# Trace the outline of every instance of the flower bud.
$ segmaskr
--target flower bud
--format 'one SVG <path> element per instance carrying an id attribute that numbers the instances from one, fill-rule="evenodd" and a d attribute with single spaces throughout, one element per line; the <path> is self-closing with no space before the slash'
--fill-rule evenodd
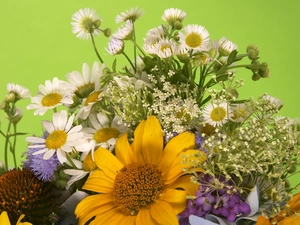
<path id="1" fill-rule="evenodd" d="M 108 28 L 103 31 L 103 32 L 106 37 L 109 37 L 111 34 L 111 30 L 112 29 Z"/>
<path id="2" fill-rule="evenodd" d="M 208 52 L 209 57 L 211 58 L 215 58 L 217 53 L 217 50 L 215 48 L 211 48 Z"/>
<path id="3" fill-rule="evenodd" d="M 10 117 L 10 121 L 14 124 L 17 124 L 22 118 L 23 117 L 23 113 L 21 109 L 19 108 L 17 108 L 15 113 L 13 117 L 11 119 Z"/>
<path id="4" fill-rule="evenodd" d="M 179 20 L 175 21 L 173 25 L 176 30 L 181 30 L 183 26 L 181 21 L 177 21 Z"/>
<path id="5" fill-rule="evenodd" d="M 12 92 L 10 93 L 5 96 L 5 101 L 8 102 L 14 102 L 16 98 L 16 95 Z"/>
<path id="6" fill-rule="evenodd" d="M 292 166 L 291 164 L 287 170 L 288 173 L 292 174 L 296 172 L 297 170 L 297 169 L 296 165 L 292 164 Z"/>
<path id="7" fill-rule="evenodd" d="M 4 110 L 6 107 L 6 101 L 2 101 L 1 103 L 0 101 L 0 110 Z"/>
<path id="8" fill-rule="evenodd" d="M 93 21 L 93 24 L 95 28 L 99 28 L 101 24 L 101 20 L 97 19 L 98 20 Z"/>
<path id="9" fill-rule="evenodd" d="M 256 81 L 260 79 L 260 75 L 257 73 L 253 73 L 252 78 L 253 81 Z"/>
<path id="10" fill-rule="evenodd" d="M 270 71 L 268 67 L 264 68 L 266 69 L 262 69 L 258 71 L 258 72 L 260 76 L 260 77 L 264 78 L 268 78 L 270 75 Z"/>
<path id="11" fill-rule="evenodd" d="M 250 45 L 246 48 L 248 49 L 246 50 L 248 54 L 248 58 L 252 60 L 258 59 L 257 58 L 259 54 L 259 50 L 257 46 L 255 45 Z"/>

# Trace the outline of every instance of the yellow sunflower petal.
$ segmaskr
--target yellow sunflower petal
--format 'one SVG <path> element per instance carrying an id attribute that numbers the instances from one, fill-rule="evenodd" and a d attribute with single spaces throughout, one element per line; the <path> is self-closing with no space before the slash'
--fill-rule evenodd
<path id="1" fill-rule="evenodd" d="M 130 145 L 128 141 L 128 134 L 126 133 L 119 137 L 116 143 L 115 150 L 116 148 L 116 156 L 120 162 L 124 165 L 127 165 L 131 163 L 136 161 L 135 157 L 134 156 L 133 152 Z"/>
<path id="2" fill-rule="evenodd" d="M 159 199 L 160 200 L 168 202 L 172 207 L 175 213 L 178 214 L 182 212 L 186 208 L 187 204 L 187 193 L 185 190 L 181 190 L 169 189 L 168 190 L 162 193 Z"/>
<path id="3" fill-rule="evenodd" d="M 85 198 L 78 204 L 75 210 L 75 214 L 78 219 L 79 217 L 79 225 L 83 225 L 89 220 L 93 217 L 99 214 L 102 214 L 110 210 L 115 207 L 114 200 L 112 194 L 99 194 L 95 195 L 92 195 Z"/>
<path id="4" fill-rule="evenodd" d="M 32 225 L 32 223 L 26 222 L 21 222 L 21 221 L 25 216 L 23 213 L 19 218 L 16 224 L 17 225 Z M 0 224 L 2 224 L 1 222 Z"/>
<path id="5" fill-rule="evenodd" d="M 114 208 L 102 214 L 97 215 L 95 219 L 89 224 L 92 225 L 97 225 L 102 224 L 109 225 L 124 224 L 123 220 L 126 219 L 127 221 L 129 216 L 124 215 L 120 210 L 119 208 Z M 129 225 L 134 225 L 134 219 L 130 220 L 133 221 L 130 223 L 126 223 Z"/>
<path id="6" fill-rule="evenodd" d="M 155 221 L 151 216 L 150 213 L 150 209 L 148 208 L 142 208 L 138 213 L 136 217 L 135 225 L 161 225 Z"/>
<path id="7" fill-rule="evenodd" d="M 1 224 L 6 225 L 11 225 L 11 224 L 9 220 L 8 215 L 6 211 L 3 211 L 0 216 L 0 224 L 3 225 Z"/>
<path id="8" fill-rule="evenodd" d="M 187 194 L 187 195 L 194 196 L 199 187 L 199 185 L 192 182 L 191 181 L 191 175 L 187 175 L 189 174 L 182 176 L 177 179 L 176 181 L 169 185 L 165 186 L 166 189 L 184 189 Z"/>
<path id="9" fill-rule="evenodd" d="M 192 157 L 194 161 L 193 155 L 200 153 L 199 152 L 199 150 L 188 150 L 183 153 L 182 153 L 178 156 L 174 158 L 172 163 L 169 167 L 164 170 L 162 170 L 162 179 L 163 179 L 165 184 L 169 184 L 173 182 L 178 178 L 183 175 L 187 173 L 182 170 L 185 169 L 191 168 L 191 166 L 193 166 L 188 160 Z M 196 171 L 198 172 L 202 172 L 203 170 L 199 168 L 197 168 Z M 185 162 L 184 160 L 185 157 Z"/>
<path id="10" fill-rule="evenodd" d="M 150 208 L 152 218 L 158 222 L 159 224 L 170 225 L 177 225 L 179 224 L 177 216 L 170 204 L 168 202 L 157 200 L 151 206 L 151 210 Z"/>
<path id="11" fill-rule="evenodd" d="M 97 166 L 109 177 L 114 180 L 117 173 L 117 171 L 121 170 L 124 166 L 123 165 L 111 152 L 106 149 L 100 147 L 95 151 L 94 155 L 95 161 Z"/>
<path id="12" fill-rule="evenodd" d="M 144 120 L 142 121 L 141 121 L 137 127 L 134 132 L 134 140 L 131 146 L 135 156 L 136 156 L 138 162 L 144 162 L 144 160 L 142 152 L 142 138 L 146 121 Z"/>
<path id="13" fill-rule="evenodd" d="M 142 138 L 142 152 L 144 159 L 145 162 L 156 165 L 160 162 L 162 154 L 163 148 L 163 137 L 162 128 L 158 119 L 154 116 L 149 116 L 145 123 L 144 130 Z"/>
<path id="14" fill-rule="evenodd" d="M 168 142 L 164 149 L 161 161 L 159 168 L 163 171 L 164 171 L 168 168 L 169 168 L 175 158 L 176 157 L 182 152 L 187 149 L 193 149 L 195 145 L 195 139 L 194 134 L 188 132 L 184 132 L 173 138 Z"/>
<path id="15" fill-rule="evenodd" d="M 107 176 L 106 175 L 102 170 L 95 170 L 97 171 L 93 171 L 89 176 L 83 187 L 83 189 L 99 193 L 112 193 L 113 186 L 114 184 L 114 180 Z M 99 182 L 100 181 L 102 182 Z"/>

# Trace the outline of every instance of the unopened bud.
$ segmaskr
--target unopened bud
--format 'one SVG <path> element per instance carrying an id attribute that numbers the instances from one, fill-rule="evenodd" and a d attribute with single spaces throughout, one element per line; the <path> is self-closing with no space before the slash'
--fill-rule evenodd
<path id="1" fill-rule="evenodd" d="M 17 108 L 15 114 L 14 115 L 10 120 L 13 124 L 17 124 L 22 118 L 23 117 L 23 113 L 21 109 L 19 108 Z"/>
<path id="2" fill-rule="evenodd" d="M 111 34 L 111 30 L 112 29 L 108 28 L 103 31 L 103 32 L 106 37 L 109 37 Z"/>
<path id="3" fill-rule="evenodd" d="M 12 93 L 7 94 L 5 97 L 5 101 L 8 102 L 14 102 L 16 98 L 16 95 L 15 94 L 11 92 Z"/>
<path id="4" fill-rule="evenodd" d="M 255 45 L 250 45 L 246 48 L 248 49 L 246 50 L 248 54 L 248 58 L 252 60 L 258 59 L 257 58 L 259 54 L 259 50 L 257 46 Z"/>
<path id="5" fill-rule="evenodd" d="M 270 76 L 270 71 L 268 67 L 262 70 L 258 70 L 260 71 L 258 72 L 260 76 L 260 77 L 265 78 L 271 77 Z"/>
<path id="6" fill-rule="evenodd" d="M 183 26 L 181 21 L 177 21 L 179 20 L 175 21 L 173 25 L 176 30 L 181 30 Z"/>
<path id="7" fill-rule="evenodd" d="M 95 28 L 99 28 L 101 24 L 101 20 L 97 19 L 99 20 L 95 20 L 93 23 L 93 24 Z"/>
<path id="8" fill-rule="evenodd" d="M 215 48 L 211 48 L 208 52 L 209 57 L 211 58 L 215 58 L 216 54 L 217 54 L 217 50 Z"/>
<path id="9" fill-rule="evenodd" d="M 252 78 L 253 81 L 256 81 L 260 79 L 260 75 L 256 73 L 253 73 Z"/>

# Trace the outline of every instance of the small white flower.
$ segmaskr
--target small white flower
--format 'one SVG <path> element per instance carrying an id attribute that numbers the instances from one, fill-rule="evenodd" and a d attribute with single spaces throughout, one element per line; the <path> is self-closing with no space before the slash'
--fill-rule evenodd
<path id="1" fill-rule="evenodd" d="M 231 110 L 230 110 L 228 105 L 226 102 L 223 102 L 219 103 L 211 103 L 205 106 L 204 110 L 203 111 L 204 122 L 211 125 L 215 127 L 217 126 L 221 126 L 227 122 L 230 117 L 231 119 L 232 115 Z"/>
<path id="2" fill-rule="evenodd" d="M 161 39 L 155 46 L 156 54 L 161 58 L 168 58 L 172 56 L 176 50 L 176 43 L 174 41 L 166 39 Z"/>
<path id="3" fill-rule="evenodd" d="M 31 98 L 31 103 L 25 108 L 30 109 L 36 109 L 34 113 L 34 115 L 44 115 L 44 114 L 48 109 L 52 109 L 64 104 L 72 104 L 73 102 L 72 98 L 70 94 L 71 90 L 64 85 L 63 84 L 59 79 L 55 77 L 52 82 L 48 79 L 45 83 L 45 87 L 44 85 L 39 85 L 39 90 L 40 90 L 37 96 Z"/>
<path id="4" fill-rule="evenodd" d="M 183 32 L 181 32 L 179 33 L 180 43 L 182 44 L 189 50 L 193 49 L 199 51 L 207 50 L 209 45 L 210 45 L 209 33 L 208 32 L 204 27 L 199 25 L 193 24 L 194 25 L 189 25 L 183 28 Z"/>
<path id="5" fill-rule="evenodd" d="M 71 153 L 75 149 L 81 152 L 89 151 L 89 144 L 84 136 L 84 132 L 81 132 L 82 126 L 78 125 L 73 127 L 74 115 L 73 115 L 68 118 L 67 113 L 64 109 L 58 113 L 54 113 L 52 122 L 50 121 L 44 121 L 42 122 L 45 129 L 49 134 L 46 138 L 38 137 L 27 137 L 25 141 L 33 143 L 27 147 L 32 148 L 37 148 L 42 149 L 35 152 L 34 155 L 40 154 L 44 154 L 43 157 L 46 160 L 52 157 L 56 153 L 61 164 L 67 161 L 66 154 Z"/>
<path id="6" fill-rule="evenodd" d="M 92 71 L 90 71 L 90 69 L 87 63 L 84 63 L 82 67 L 82 75 L 80 72 L 76 71 L 72 71 L 72 72 L 67 74 L 66 77 L 67 79 L 73 87 L 74 91 L 78 97 L 83 98 L 87 97 L 87 96 L 99 86 L 99 81 L 100 77 L 104 74 L 102 72 L 105 67 L 103 63 L 101 69 L 98 62 L 94 62 L 92 69 Z"/>
<path id="7" fill-rule="evenodd" d="M 243 122 L 248 118 L 251 113 L 249 106 L 246 106 L 248 105 L 242 103 L 242 104 L 231 105 L 232 115 L 232 117 L 230 119 L 235 122 Z"/>
<path id="8" fill-rule="evenodd" d="M 106 50 L 112 55 L 116 55 L 122 53 L 122 52 L 124 48 L 124 44 L 123 40 L 122 40 L 112 37 L 109 42 L 108 44 L 108 48 Z"/>
<path id="9" fill-rule="evenodd" d="M 82 101 L 82 106 L 80 107 L 76 116 L 76 119 L 80 118 L 83 119 L 87 119 L 91 112 L 92 108 L 101 98 L 100 94 L 102 93 L 102 90 L 98 89 L 96 89 L 88 95 L 86 99 L 85 97 Z"/>
<path id="10" fill-rule="evenodd" d="M 278 110 L 280 110 L 283 106 L 283 104 L 281 100 L 277 98 L 271 96 L 267 94 L 264 94 L 262 97 L 263 100 L 267 101 L 271 104 Z"/>
<path id="11" fill-rule="evenodd" d="M 120 27 L 112 36 L 115 38 L 122 40 L 130 40 L 132 38 L 134 26 L 133 28 L 133 22 L 131 20 L 127 20 L 125 24 Z"/>
<path id="12" fill-rule="evenodd" d="M 28 89 L 23 87 L 20 85 L 12 83 L 8 83 L 7 85 L 7 89 L 8 93 L 14 93 L 17 100 L 21 99 L 25 99 L 29 97 L 30 95 L 30 93 Z"/>
<path id="13" fill-rule="evenodd" d="M 77 33 L 76 37 L 83 39 L 90 39 L 92 34 L 96 36 L 100 34 L 100 30 L 96 26 L 97 22 L 99 26 L 101 22 L 101 21 L 99 16 L 97 15 L 95 9 L 85 8 L 81 9 L 73 14 L 72 19 L 75 22 L 71 22 L 72 27 L 73 25 L 72 31 L 75 35 Z"/>
<path id="14" fill-rule="evenodd" d="M 175 21 L 181 22 L 185 19 L 186 15 L 187 14 L 183 11 L 179 9 L 175 8 L 170 8 L 165 10 L 163 15 L 162 16 L 162 20 L 163 20 L 170 24 L 171 25 L 173 25 Z"/>
<path id="15" fill-rule="evenodd" d="M 219 43 L 218 41 L 219 46 L 218 50 L 221 55 L 223 56 L 227 56 L 233 51 L 237 49 L 237 45 L 232 42 L 226 38 L 224 37 L 222 37 L 219 41 Z"/>
<path id="16" fill-rule="evenodd" d="M 116 20 L 115 18 L 116 23 L 125 22 L 128 20 L 132 21 L 133 22 L 135 21 L 144 14 L 144 11 L 138 7 L 137 7 L 124 11 L 126 12 L 121 12 L 120 14 L 116 16 Z"/>

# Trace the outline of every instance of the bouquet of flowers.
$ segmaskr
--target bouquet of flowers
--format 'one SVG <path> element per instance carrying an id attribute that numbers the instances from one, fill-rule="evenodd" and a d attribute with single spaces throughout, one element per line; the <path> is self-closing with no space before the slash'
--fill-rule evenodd
<path id="1" fill-rule="evenodd" d="M 134 7 L 116 16 L 116 22 L 123 24 L 113 34 L 110 28 L 102 28 L 101 20 L 94 9 L 84 8 L 75 13 L 72 18 L 73 33 L 79 38 L 91 40 L 98 60 L 91 67 L 85 62 L 82 67 L 82 72 L 72 71 L 66 75 L 66 80 L 61 80 L 56 77 L 40 85 L 38 94 L 32 97 L 27 109 L 34 109 L 34 115 L 39 116 L 52 113 L 52 120 L 42 120 L 43 130 L 26 138 L 29 148 L 24 152 L 25 160 L 19 168 L 16 162 L 16 139 L 25 133 L 16 132 L 17 123 L 22 119 L 22 110 L 17 107 L 18 101 L 30 97 L 29 90 L 17 84 L 11 83 L 7 85 L 8 93 L 1 105 L 9 121 L 7 132 L 0 131 L 5 140 L 4 157 L 0 179 L 0 224 L 54 224 L 63 225 L 80 224 L 169 225 L 258 224 L 300 224 L 300 196 L 289 182 L 289 177 L 297 172 L 300 152 L 300 120 L 277 115 L 283 105 L 280 100 L 265 93 L 257 99 L 239 99 L 239 90 L 243 85 L 243 80 L 237 78 L 237 69 L 252 76 L 253 81 L 270 77 L 268 63 L 260 61 L 258 46 L 248 45 L 245 52 L 239 54 L 237 45 L 225 37 L 211 41 L 208 30 L 199 24 L 184 24 L 186 13 L 180 9 L 170 8 L 164 11 L 162 17 L 163 24 L 149 30 L 141 47 L 137 41 L 135 29 L 144 10 Z M 115 59 L 109 68 L 96 44 L 98 36 L 110 38 L 106 50 Z M 15 168 L 8 168 L 8 152 L 13 154 Z M 119 66 L 117 57 L 124 57 L 128 64 Z M 133 47 L 125 53 L 125 45 Z"/>

